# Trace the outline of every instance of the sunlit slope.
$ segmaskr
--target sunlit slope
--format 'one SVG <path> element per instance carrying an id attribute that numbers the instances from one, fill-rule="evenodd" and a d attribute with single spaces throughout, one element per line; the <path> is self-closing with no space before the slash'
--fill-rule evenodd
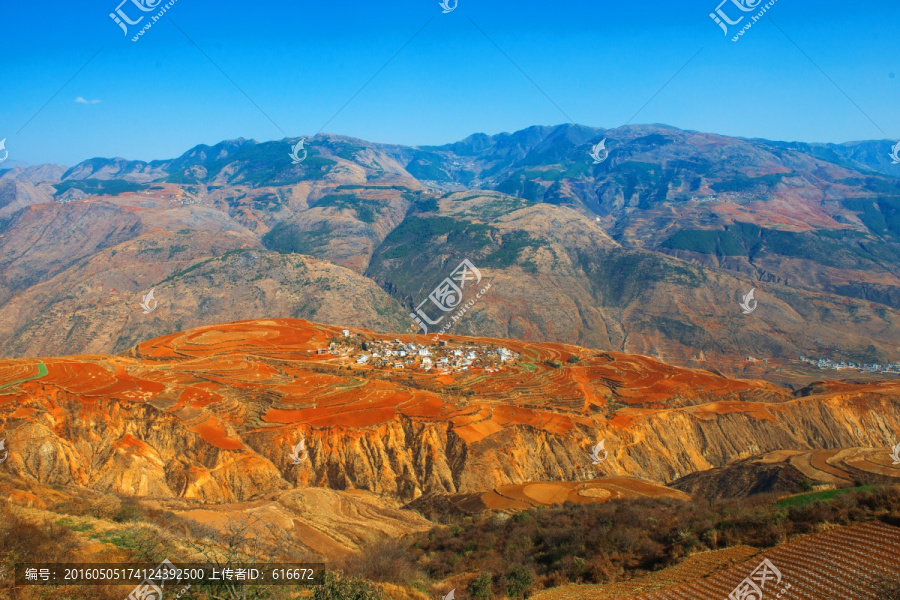
<path id="1" fill-rule="evenodd" d="M 816 393 L 796 394 L 761 381 L 727 379 L 705 371 L 676 368 L 646 357 L 594 351 L 571 346 L 455 336 L 448 347 L 419 343 L 399 369 L 358 364 L 358 356 L 374 354 L 373 348 L 408 347 L 412 336 L 383 336 L 356 329 L 346 339 L 339 328 L 286 318 L 207 326 L 150 340 L 122 356 L 95 355 L 0 362 L 0 426 L 11 454 L 2 467 L 7 474 L 44 483 L 73 484 L 130 495 L 191 498 L 207 502 L 246 500 L 299 486 L 363 489 L 405 500 L 432 493 L 488 492 L 505 486 L 547 481 L 584 481 L 610 476 L 625 476 L 663 484 L 689 474 L 771 451 L 855 448 L 887 449 L 900 425 L 897 383 L 845 384 Z M 420 349 L 435 357 L 442 353 L 476 357 L 469 365 L 423 371 Z M 603 439 L 608 456 L 596 466 L 589 456 L 592 447 Z M 297 465 L 291 454 L 302 439 L 308 452 Z M 496 351 L 503 346 L 516 358 L 502 361 Z M 900 471 L 882 461 L 885 475 L 900 475 Z"/>

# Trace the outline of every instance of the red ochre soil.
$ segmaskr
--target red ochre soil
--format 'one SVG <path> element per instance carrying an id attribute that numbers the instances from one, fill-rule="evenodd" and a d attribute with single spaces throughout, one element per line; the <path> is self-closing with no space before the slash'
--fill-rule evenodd
<path id="1" fill-rule="evenodd" d="M 171 454 L 160 457 L 166 465 L 178 451 L 206 457 L 213 450 L 234 452 L 230 466 L 246 474 L 251 465 L 291 471 L 285 451 L 304 438 L 320 438 L 319 459 L 341 447 L 345 458 L 362 431 L 398 422 L 438 426 L 445 436 L 451 431 L 476 456 L 472 446 L 516 427 L 549 436 L 577 435 L 581 444 L 586 430 L 631 430 L 654 415 L 680 410 L 698 422 L 741 413 L 743 418 L 771 423 L 784 402 L 795 400 L 789 390 L 762 381 L 729 379 L 706 371 L 674 367 L 647 357 L 586 349 L 558 344 L 454 336 L 450 347 L 506 348 L 520 356 L 488 372 L 483 364 L 450 373 L 409 368 L 388 369 L 357 365 L 354 357 L 315 353 L 333 341 L 346 342 L 340 328 L 291 319 L 271 319 L 207 326 L 143 342 L 122 356 L 81 356 L 41 359 L 48 371 L 44 377 L 23 381 L 38 374 L 36 360 L 0 360 L 0 437 L 10 437 L 11 460 L 5 467 L 41 481 L 53 481 L 52 471 L 18 457 L 28 440 L 44 430 L 70 445 L 56 449 L 70 466 L 71 480 L 89 484 L 89 476 L 76 468 L 85 427 L 124 431 L 145 445 L 130 447 L 133 455 L 157 455 L 163 421 L 179 440 L 164 440 Z M 543 504 L 548 501 L 542 488 L 505 489 L 496 485 L 502 476 L 468 485 L 518 502 Z M 321 470 L 315 475 L 290 476 L 268 489 L 284 489 L 284 485 L 354 486 L 350 479 L 335 480 L 333 474 Z M 837 385 L 834 395 L 896 392 L 898 383 L 883 382 L 859 386 Z M 415 341 L 412 335 L 378 335 L 366 330 L 352 330 L 351 341 Z M 367 473 L 373 482 L 404 475 L 380 470 L 385 468 L 373 459 Z M 573 501 L 584 501 L 575 482 L 553 492 Z M 415 434 L 406 433 L 405 446 L 385 445 L 388 453 L 415 447 Z M 147 475 L 163 491 L 172 482 L 150 471 Z M 636 486 L 624 483 L 614 489 L 605 484 L 612 497 Z M 822 457 L 814 456 L 811 468 L 827 469 Z M 438 346 L 420 337 L 417 342 L 436 352 Z M 235 498 L 215 491 L 204 492 L 223 499 Z M 222 474 L 223 481 L 235 479 L 231 472 Z M 421 452 L 436 452 L 437 442 Z M 439 472 L 432 480 L 447 481 Z M 448 457 L 453 443 L 445 441 Z M 29 432 L 20 440 L 15 431 Z M 596 477 L 587 471 L 578 478 Z M 609 474 L 628 474 L 626 468 Z M 136 426 L 122 426 L 131 418 Z M 518 482 L 531 479 L 524 472 Z M 431 461 L 427 455 L 413 460 Z"/>

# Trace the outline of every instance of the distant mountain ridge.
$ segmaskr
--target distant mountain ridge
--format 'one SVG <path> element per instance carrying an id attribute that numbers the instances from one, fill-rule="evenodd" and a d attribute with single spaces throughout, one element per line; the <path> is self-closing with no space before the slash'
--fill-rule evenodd
<path id="1" fill-rule="evenodd" d="M 477 134 L 447 146 L 403 147 L 326 134 L 305 139 L 306 158 L 296 165 L 288 154 L 300 137 L 271 143 L 240 139 L 195 147 L 175 159 L 148 162 L 96 158 L 67 169 L 50 166 L 0 172 L 0 353 L 7 356 L 123 351 L 138 340 L 209 323 L 276 316 L 335 320 L 380 331 L 407 329 L 416 306 L 466 257 L 493 283 L 489 297 L 478 302 L 451 332 L 561 342 L 649 355 L 682 364 L 740 370 L 747 356 L 787 360 L 801 355 L 870 363 L 900 362 L 900 180 L 874 171 L 891 150 L 888 142 L 819 145 L 739 139 L 651 124 L 608 129 L 566 125 L 493 135 Z M 134 305 L 153 286 L 162 307 L 146 316 Z M 737 302 L 754 287 L 760 308 L 743 316 Z M 598 164 L 588 152 L 603 139 L 610 154 Z"/>

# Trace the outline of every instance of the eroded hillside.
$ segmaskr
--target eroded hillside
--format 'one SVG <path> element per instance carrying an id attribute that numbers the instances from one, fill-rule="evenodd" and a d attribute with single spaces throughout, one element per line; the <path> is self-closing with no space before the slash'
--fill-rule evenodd
<path id="1" fill-rule="evenodd" d="M 0 416 L 10 455 L 2 469 L 13 476 L 48 484 L 70 484 L 127 495 L 186 498 L 207 502 L 245 501 L 297 487 L 367 490 L 406 502 L 424 494 L 487 492 L 500 486 L 550 480 L 588 481 L 599 476 L 627 476 L 660 484 L 744 458 L 780 450 L 863 448 L 867 460 L 884 474 L 900 476 L 886 449 L 900 427 L 897 383 L 839 384 L 796 394 L 762 381 L 726 379 L 706 371 L 680 369 L 649 358 L 561 345 L 454 336 L 448 346 L 354 329 L 346 338 L 340 328 L 301 321 L 278 319 L 208 326 L 143 342 L 125 356 L 82 356 L 4 361 L 0 367 Z M 592 446 L 604 439 L 609 458 L 596 467 L 588 456 Z M 296 465 L 292 450 L 303 440 L 308 454 Z"/>

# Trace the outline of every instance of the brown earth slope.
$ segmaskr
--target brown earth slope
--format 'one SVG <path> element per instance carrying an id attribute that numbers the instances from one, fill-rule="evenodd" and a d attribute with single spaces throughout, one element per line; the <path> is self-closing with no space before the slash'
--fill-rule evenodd
<path id="1" fill-rule="evenodd" d="M 599 352 L 571 346 L 479 338 L 457 338 L 448 346 L 412 344 L 412 336 L 381 336 L 357 329 L 346 339 L 339 328 L 286 318 L 202 327 L 141 343 L 125 356 L 99 355 L 0 361 L 0 431 L 11 453 L 1 469 L 10 476 L 45 484 L 75 485 L 124 495 L 189 499 L 209 503 L 247 501 L 299 487 L 366 490 L 407 502 L 423 494 L 487 492 L 506 486 L 545 481 L 586 481 L 613 476 L 664 484 L 686 475 L 777 450 L 808 451 L 862 447 L 883 449 L 873 455 L 887 477 L 900 475 L 887 458 L 900 424 L 900 389 L 896 383 L 827 386 L 798 395 L 761 381 L 727 379 L 705 371 L 676 368 L 646 357 Z M 423 357 L 374 358 L 392 348 L 449 359 L 446 368 L 423 369 Z M 609 457 L 593 465 L 589 449 L 603 439 Z M 308 452 L 296 464 L 291 452 L 302 439 Z"/>

